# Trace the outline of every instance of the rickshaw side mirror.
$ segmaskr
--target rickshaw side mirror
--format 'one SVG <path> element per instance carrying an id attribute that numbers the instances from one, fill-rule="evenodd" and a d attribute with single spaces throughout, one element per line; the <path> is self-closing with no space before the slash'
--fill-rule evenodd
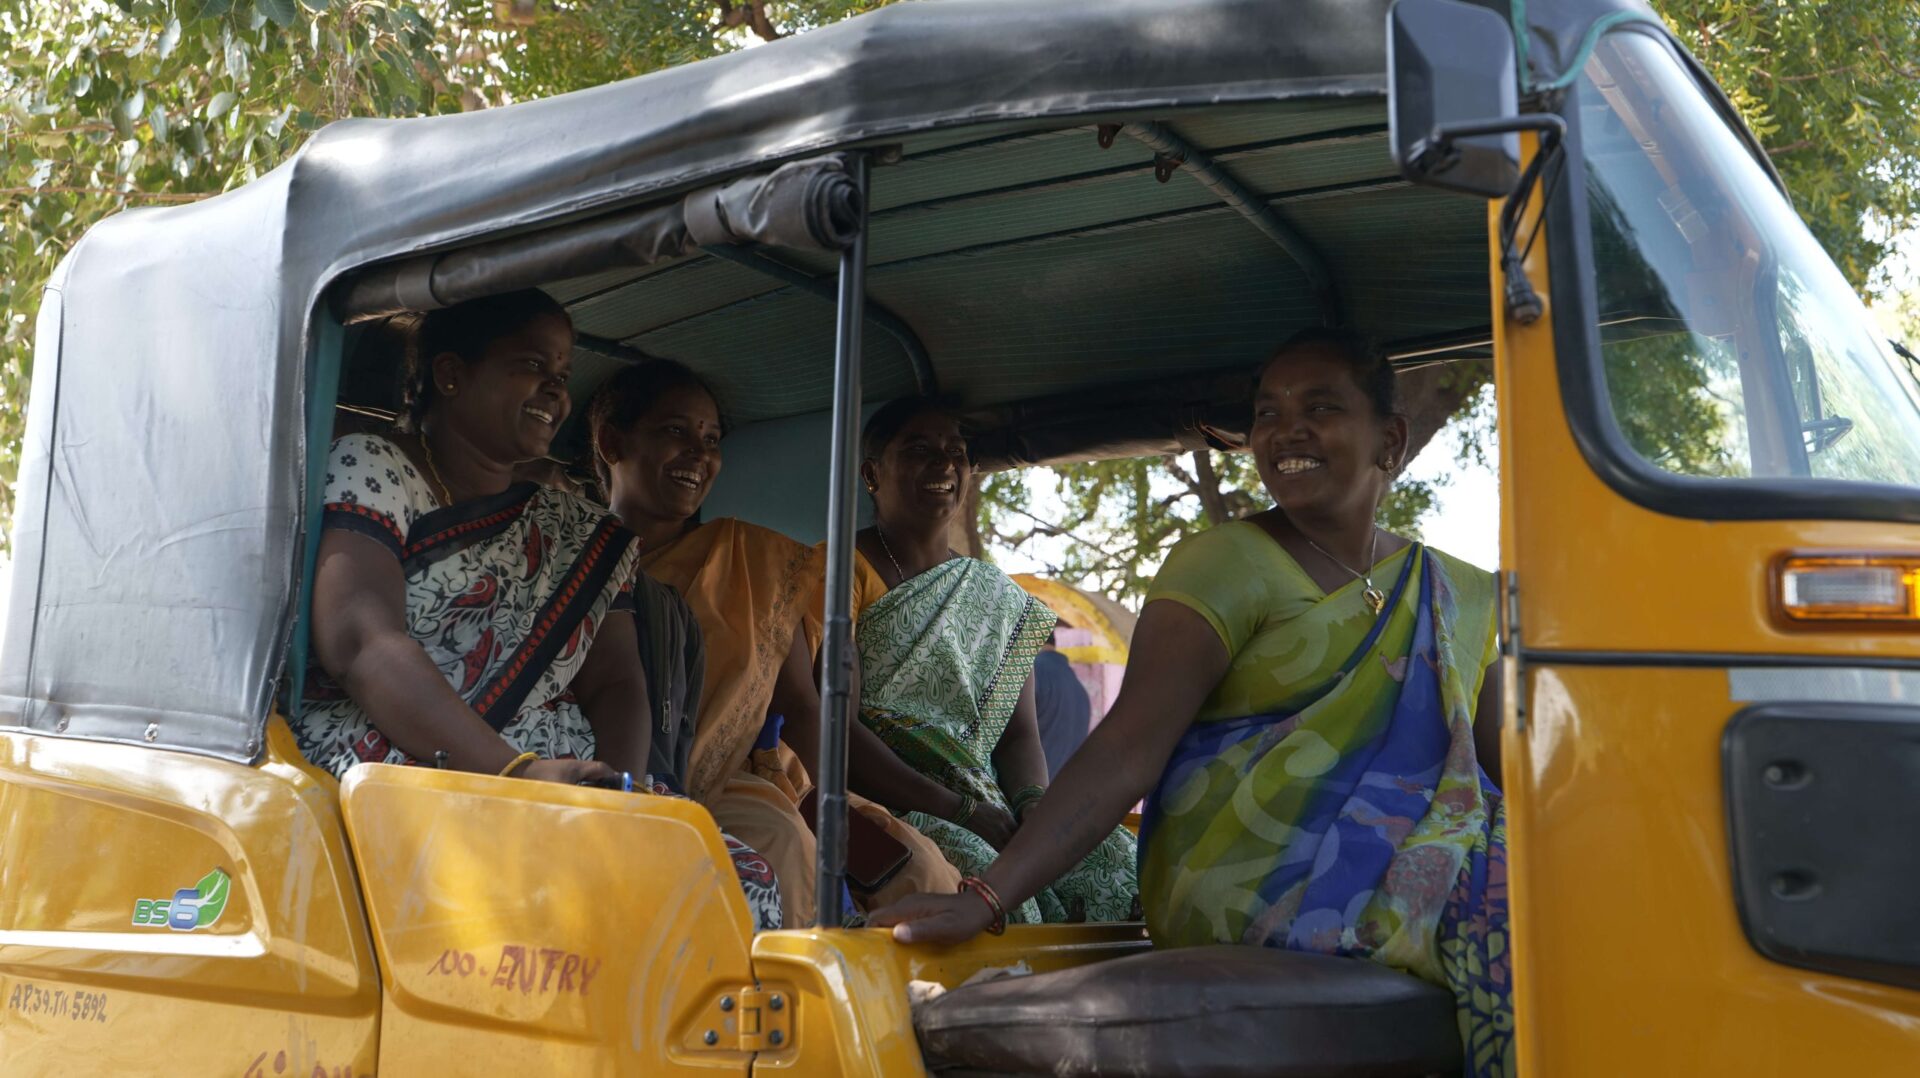
<path id="1" fill-rule="evenodd" d="M 1515 190 L 1520 176 L 1517 128 L 1524 125 L 1518 109 L 1514 40 L 1506 20 L 1487 8 L 1454 0 L 1396 0 L 1388 13 L 1387 42 L 1390 142 L 1392 154 L 1403 176 L 1411 182 L 1491 198 L 1504 198 Z"/>

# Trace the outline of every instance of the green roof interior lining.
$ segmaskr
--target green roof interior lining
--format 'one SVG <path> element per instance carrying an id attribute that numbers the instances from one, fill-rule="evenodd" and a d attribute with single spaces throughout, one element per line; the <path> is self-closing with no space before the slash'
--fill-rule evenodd
<path id="1" fill-rule="evenodd" d="M 872 170 L 869 296 L 911 326 L 929 353 L 939 386 L 975 408 L 1070 394 L 1102 386 L 1249 366 L 1283 337 L 1319 320 L 1305 274 L 1281 248 L 1187 173 L 1156 180 L 1151 149 L 1122 133 L 1101 149 L 1095 122 L 1068 127 L 946 131 L 908 141 L 899 162 Z M 1384 100 L 1345 98 L 1112 118 L 1160 121 L 1257 194 L 1316 249 L 1333 275 L 1342 320 L 1386 342 L 1468 331 L 1489 321 L 1486 203 L 1404 184 L 1388 155 Z M 572 387 L 580 399 L 623 361 L 598 340 L 687 363 L 708 379 L 736 425 L 822 411 L 831 406 L 834 304 L 735 262 L 698 254 L 641 270 L 621 269 L 551 284 L 549 290 L 569 306 L 583 340 Z M 870 403 L 915 391 L 906 349 L 871 322 L 865 332 L 863 393 Z M 830 283 L 837 266 L 832 256 L 771 250 L 772 257 Z M 584 446 L 578 409 L 555 451 L 569 457 Z M 349 373 L 362 404 L 386 395 Z"/>

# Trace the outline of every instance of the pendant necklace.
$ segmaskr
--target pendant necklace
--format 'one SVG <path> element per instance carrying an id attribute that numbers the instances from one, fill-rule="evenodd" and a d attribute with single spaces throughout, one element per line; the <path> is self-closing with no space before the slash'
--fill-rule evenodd
<path id="1" fill-rule="evenodd" d="M 898 584 L 904 584 L 906 577 L 900 564 L 891 549 L 883 530 L 876 521 L 874 528 L 876 535 L 879 539 L 884 551 L 895 569 Z"/>
<path id="2" fill-rule="evenodd" d="M 444 506 L 451 506 L 453 502 L 449 488 L 438 471 L 426 434 L 423 430 L 418 435 L 428 470 L 433 481 L 439 485 Z"/>
<path id="3" fill-rule="evenodd" d="M 1369 573 L 1364 573 L 1353 569 L 1335 557 L 1301 532 L 1301 537 L 1315 550 L 1330 561 L 1364 583 L 1363 599 L 1372 613 L 1378 616 L 1385 604 L 1385 595 L 1374 585 Z M 1370 569 L 1377 553 L 1378 529 L 1373 529 L 1368 563 Z"/>

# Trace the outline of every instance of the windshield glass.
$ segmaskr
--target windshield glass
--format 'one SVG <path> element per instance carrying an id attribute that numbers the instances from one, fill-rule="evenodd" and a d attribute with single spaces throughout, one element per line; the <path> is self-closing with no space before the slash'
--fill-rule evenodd
<path id="1" fill-rule="evenodd" d="M 1920 386 L 1913 371 L 1877 336 L 1868 312 L 1805 227 L 1662 42 L 1631 31 L 1604 39 L 1586 66 L 1579 92 L 1605 381 L 1615 420 L 1629 445 L 1652 464 L 1677 474 L 1724 478 L 1793 476 L 1920 485 Z"/>

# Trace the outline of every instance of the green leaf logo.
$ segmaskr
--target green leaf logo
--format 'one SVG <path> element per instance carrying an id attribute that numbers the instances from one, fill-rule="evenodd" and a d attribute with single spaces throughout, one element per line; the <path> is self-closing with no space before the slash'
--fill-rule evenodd
<path id="1" fill-rule="evenodd" d="M 223 870 L 216 868 L 197 882 L 196 889 L 201 897 L 195 927 L 207 927 L 213 925 L 219 918 L 227 902 L 230 891 L 230 878 Z"/>

